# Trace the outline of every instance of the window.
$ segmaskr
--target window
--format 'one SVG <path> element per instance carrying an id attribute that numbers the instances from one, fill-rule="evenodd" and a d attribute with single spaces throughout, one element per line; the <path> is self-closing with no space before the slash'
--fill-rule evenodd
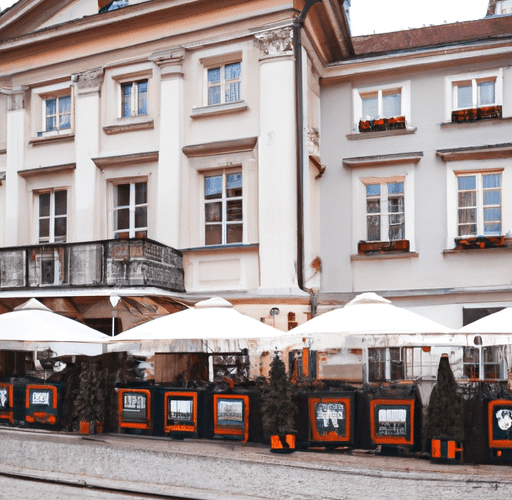
<path id="1" fill-rule="evenodd" d="M 122 112 L 121 114 L 123 118 L 142 115 L 147 115 L 148 111 L 148 80 L 141 80 L 141 81 L 125 83 L 121 84 L 121 89 L 122 101 L 121 106 Z"/>
<path id="2" fill-rule="evenodd" d="M 115 238 L 147 238 L 147 182 L 131 182 L 114 186 L 114 234 Z"/>
<path id="3" fill-rule="evenodd" d="M 66 95 L 64 96 L 50 98 L 45 100 L 45 117 L 46 122 L 45 130 L 48 131 L 71 129 L 71 95 Z"/>
<path id="4" fill-rule="evenodd" d="M 367 241 L 389 241 L 405 239 L 404 198 L 404 182 L 389 182 L 381 184 L 370 184 L 366 185 L 366 199 Z"/>
<path id="5" fill-rule="evenodd" d="M 403 380 L 404 376 L 403 364 L 401 354 L 401 349 L 398 347 L 391 347 L 387 348 L 368 348 L 369 382 L 380 382 L 392 380 Z"/>
<path id="6" fill-rule="evenodd" d="M 234 62 L 213 67 L 207 68 L 207 105 L 221 104 L 239 101 L 241 100 L 241 62 Z"/>
<path id="7" fill-rule="evenodd" d="M 67 231 L 67 190 L 51 190 L 53 191 L 39 193 L 38 198 L 39 211 L 38 230 L 38 239 L 39 243 L 48 243 L 65 242 Z"/>
<path id="8" fill-rule="evenodd" d="M 375 132 L 389 130 L 406 129 L 406 125 L 410 118 L 409 114 L 410 102 L 409 82 L 404 82 L 400 84 L 361 89 L 355 89 L 353 92 L 354 106 L 354 131 L 363 132 Z"/>
<path id="9" fill-rule="evenodd" d="M 450 105 L 451 121 L 456 123 L 461 122 L 470 122 L 485 119 L 502 118 L 502 70 L 481 74 L 470 74 L 454 76 L 448 79 L 451 94 L 450 101 Z"/>
<path id="10" fill-rule="evenodd" d="M 235 243 L 239 243 L 243 241 L 243 209 L 242 186 L 242 172 L 226 172 L 216 175 L 209 175 L 205 177 L 204 188 L 205 212 L 205 245 L 218 245 Z"/>
<path id="11" fill-rule="evenodd" d="M 483 379 L 506 379 L 506 370 L 503 350 L 503 346 L 487 346 L 481 348 L 482 354 Z M 464 347 L 464 355 L 463 359 L 464 371 L 464 377 L 471 379 L 480 379 L 480 349 L 476 347 Z"/>
<path id="12" fill-rule="evenodd" d="M 501 212 L 501 173 L 497 172 L 491 172 L 487 173 L 461 174 L 457 175 L 458 189 L 458 236 L 474 236 L 478 235 L 491 236 L 502 235 Z"/>

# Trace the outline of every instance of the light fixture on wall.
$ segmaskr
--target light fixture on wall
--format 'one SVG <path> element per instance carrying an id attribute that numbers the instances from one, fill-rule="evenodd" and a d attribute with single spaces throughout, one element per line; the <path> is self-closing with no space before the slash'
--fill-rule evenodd
<path id="1" fill-rule="evenodd" d="M 275 307 L 273 307 L 270 311 L 270 315 L 272 316 L 273 322 L 273 326 L 275 329 L 275 316 L 279 314 L 280 312 L 279 308 Z"/>

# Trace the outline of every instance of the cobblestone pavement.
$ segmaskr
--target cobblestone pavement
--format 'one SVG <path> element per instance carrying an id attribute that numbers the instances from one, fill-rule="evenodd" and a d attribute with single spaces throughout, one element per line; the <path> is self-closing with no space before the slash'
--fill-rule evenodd
<path id="1" fill-rule="evenodd" d="M 147 493 L 155 496 L 210 500 L 281 499 L 294 500 L 323 499 L 410 499 L 437 498 L 495 499 L 512 495 L 512 468 L 508 466 L 434 464 L 425 459 L 402 457 L 386 457 L 356 450 L 351 452 L 314 450 L 296 452 L 289 455 L 271 454 L 266 446 L 225 441 L 192 440 L 176 441 L 165 438 L 154 438 L 112 434 L 108 435 L 82 436 L 77 434 L 7 429 L 0 429 L 0 473 L 17 475 L 110 489 L 132 493 L 134 498 L 141 498 L 137 494 Z M 18 489 L 19 497 L 11 495 L 5 498 L 37 498 Z"/>

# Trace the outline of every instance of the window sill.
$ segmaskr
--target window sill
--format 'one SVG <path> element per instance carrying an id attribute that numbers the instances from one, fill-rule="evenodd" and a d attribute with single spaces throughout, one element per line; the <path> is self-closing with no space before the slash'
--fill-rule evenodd
<path id="1" fill-rule="evenodd" d="M 55 135 L 52 136 L 32 138 L 28 143 L 34 146 L 51 143 L 71 141 L 74 141 L 76 135 L 72 132 L 68 133 Z"/>
<path id="2" fill-rule="evenodd" d="M 466 122 L 445 122 L 440 124 L 441 129 L 448 129 L 453 128 L 460 129 L 458 128 L 476 127 L 494 125 L 498 125 L 504 123 L 508 123 L 512 121 L 512 117 L 508 117 L 504 118 L 500 118 L 484 119 L 474 121 Z"/>
<path id="3" fill-rule="evenodd" d="M 259 249 L 259 243 L 246 244 L 240 243 L 238 244 L 216 245 L 207 246 L 195 247 L 184 249 L 180 249 L 181 252 L 216 252 L 229 251 L 238 252 L 246 250 L 250 251 Z"/>
<path id="4" fill-rule="evenodd" d="M 363 255 L 359 254 L 353 254 L 349 257 L 351 261 L 376 260 L 393 259 L 405 259 L 418 258 L 420 253 L 414 252 L 405 252 L 395 251 L 393 252 L 381 253 L 367 254 Z"/>
<path id="5" fill-rule="evenodd" d="M 146 120 L 133 123 L 124 123 L 119 125 L 115 125 L 103 127 L 103 131 L 108 135 L 144 130 L 149 130 L 154 129 L 154 120 Z"/>
<path id="6" fill-rule="evenodd" d="M 371 132 L 366 132 L 349 134 L 345 137 L 350 140 L 359 140 L 385 137 L 405 135 L 414 134 L 417 130 L 416 126 L 411 128 L 402 129 Z"/>
<path id="7" fill-rule="evenodd" d="M 204 107 L 194 108 L 190 116 L 193 118 L 200 118 L 220 115 L 239 112 L 246 111 L 248 108 L 247 104 L 243 101 L 238 101 L 233 103 L 213 105 Z"/>
<path id="8" fill-rule="evenodd" d="M 487 254 L 492 253 L 504 253 L 512 251 L 512 242 L 506 240 L 504 246 L 489 247 L 485 247 L 461 248 L 446 249 L 442 251 L 443 255 L 460 254 L 469 254 L 473 255 L 483 253 Z"/>

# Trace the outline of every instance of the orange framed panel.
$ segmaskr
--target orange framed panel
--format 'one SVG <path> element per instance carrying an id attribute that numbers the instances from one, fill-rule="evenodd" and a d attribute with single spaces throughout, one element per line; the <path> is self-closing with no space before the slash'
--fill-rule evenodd
<path id="1" fill-rule="evenodd" d="M 499 399 L 488 402 L 488 432 L 489 448 L 512 448 L 512 400 Z"/>
<path id="2" fill-rule="evenodd" d="M 347 443 L 351 442 L 352 438 L 352 398 L 348 397 L 319 397 L 308 397 L 308 416 L 311 435 L 311 441 Z"/>
<path id="3" fill-rule="evenodd" d="M 13 384 L 9 383 L 0 383 L 0 420 L 7 420 L 11 423 L 14 423 L 14 413 L 13 406 L 14 408 L 13 397 Z"/>
<path id="4" fill-rule="evenodd" d="M 118 410 L 119 428 L 151 429 L 151 402 L 152 402 L 150 389 L 122 388 L 118 389 Z"/>
<path id="5" fill-rule="evenodd" d="M 29 423 L 34 423 L 55 425 L 57 422 L 58 400 L 58 391 L 56 386 L 40 384 L 27 384 L 25 391 L 25 421 Z"/>
<path id="6" fill-rule="evenodd" d="M 228 395 L 216 394 L 213 396 L 214 414 L 214 435 L 236 439 L 240 439 L 244 442 L 248 442 L 249 426 L 249 395 Z"/>
<path id="7" fill-rule="evenodd" d="M 196 433 L 198 426 L 198 394 L 195 392 L 167 391 L 164 394 L 164 433 L 175 432 L 179 432 Z"/>
<path id="8" fill-rule="evenodd" d="M 394 445 L 414 445 L 414 421 L 415 399 L 383 399 L 374 399 L 370 401 L 370 414 L 371 438 L 375 444 Z"/>

